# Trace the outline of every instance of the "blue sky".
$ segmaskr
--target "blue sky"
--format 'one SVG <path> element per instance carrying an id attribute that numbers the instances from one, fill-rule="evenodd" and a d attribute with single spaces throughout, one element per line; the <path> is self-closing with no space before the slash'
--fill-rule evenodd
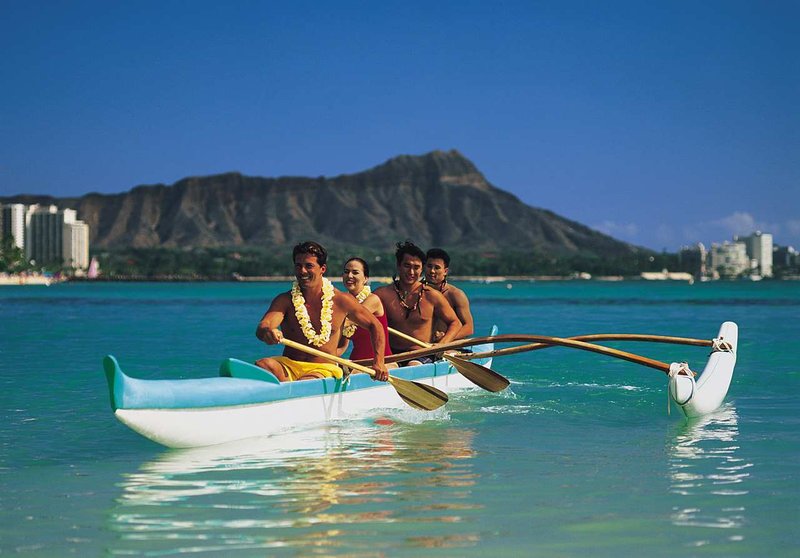
<path id="1" fill-rule="evenodd" d="M 420 154 L 436 149 L 457 149 L 473 161 L 493 185 L 511 192 L 530 205 L 545 208 L 637 245 L 672 251 L 687 243 L 720 241 L 758 229 L 774 233 L 776 243 L 800 246 L 800 1 L 542 2 L 373 2 L 37 1 L 0 0 L 0 196 L 28 193 L 76 196 L 91 192 L 123 192 L 139 184 L 172 183 L 184 177 L 234 171 L 261 176 L 331 176 L 365 170 L 399 154 Z"/>

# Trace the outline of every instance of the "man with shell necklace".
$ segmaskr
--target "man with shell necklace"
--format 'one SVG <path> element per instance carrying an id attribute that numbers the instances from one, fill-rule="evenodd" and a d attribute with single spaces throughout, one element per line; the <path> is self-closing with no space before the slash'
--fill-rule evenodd
<path id="1" fill-rule="evenodd" d="M 374 293 L 380 298 L 384 306 L 389 326 L 416 339 L 426 342 L 432 338 L 434 324 L 438 322 L 443 324 L 444 334 L 436 341 L 443 344 L 453 340 L 461 327 L 461 323 L 443 294 L 437 290 L 426 286 L 421 280 L 426 257 L 425 253 L 410 241 L 398 243 L 396 252 L 397 276 L 393 284 L 376 289 Z M 390 336 L 391 351 L 395 354 L 419 348 L 419 346 L 401 338 Z M 423 363 L 432 361 L 432 357 L 424 357 L 404 364 L 412 364 Z"/>
<path id="2" fill-rule="evenodd" d="M 383 357 L 386 340 L 380 322 L 350 294 L 338 291 L 324 275 L 327 269 L 327 251 L 317 242 L 308 241 L 296 245 L 293 250 L 294 272 L 296 279 L 290 292 L 282 293 L 275 297 L 259 323 L 256 332 L 257 338 L 270 345 L 279 343 L 283 337 L 335 356 L 344 323 L 346 318 L 369 331 L 376 358 L 372 367 L 375 372 L 374 380 L 388 381 L 388 373 Z M 342 370 L 337 365 L 323 359 L 285 346 L 282 356 L 259 359 L 256 364 L 275 375 L 281 381 L 290 381 L 331 377 L 342 378 Z"/>

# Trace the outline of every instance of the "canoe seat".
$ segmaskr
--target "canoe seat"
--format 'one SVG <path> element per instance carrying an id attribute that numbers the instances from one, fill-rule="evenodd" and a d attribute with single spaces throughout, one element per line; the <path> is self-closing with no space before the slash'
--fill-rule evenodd
<path id="1" fill-rule="evenodd" d="M 229 377 L 258 380 L 264 381 L 269 383 L 280 384 L 281 382 L 271 373 L 253 364 L 234 358 L 227 358 L 220 364 L 219 375 L 225 377 Z"/>

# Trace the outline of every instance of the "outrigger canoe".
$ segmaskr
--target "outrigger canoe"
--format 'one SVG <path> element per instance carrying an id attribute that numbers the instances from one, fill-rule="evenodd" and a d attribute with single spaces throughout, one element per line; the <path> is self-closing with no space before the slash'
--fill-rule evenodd
<path id="1" fill-rule="evenodd" d="M 173 380 L 145 380 L 126 376 L 113 356 L 109 355 L 104 358 L 104 368 L 109 388 L 112 410 L 121 422 L 147 438 L 171 448 L 201 447 L 280 433 L 288 428 L 322 423 L 377 409 L 403 408 L 406 404 L 396 390 L 387 383 L 375 382 L 366 374 L 353 374 L 343 380 L 323 379 L 282 383 L 256 366 L 236 359 L 227 359 L 221 364 L 219 377 Z M 712 350 L 703 372 L 697 377 L 684 365 L 677 363 L 669 365 L 640 357 L 633 361 L 646 360 L 646 365 L 668 372 L 669 396 L 689 418 L 711 413 L 719 407 L 727 394 L 735 367 L 738 342 L 738 326 L 732 322 L 724 322 L 715 340 L 689 344 L 712 346 Z M 393 369 L 390 373 L 398 378 L 432 386 L 447 393 L 475 387 L 473 383 L 445 360 L 423 365 Z M 493 355 L 505 350 L 494 351 L 494 342 L 542 341 L 541 336 L 497 335 L 496 326 L 489 337 L 475 338 L 472 347 L 476 362 L 489 368 Z M 582 338 L 613 340 L 624 339 L 654 341 L 657 336 L 599 334 Z M 587 343 L 576 347 L 575 339 L 547 338 L 565 345 L 608 354 L 613 350 Z M 662 338 L 660 342 L 681 342 L 674 338 Z M 465 346 L 461 341 L 452 345 Z"/>

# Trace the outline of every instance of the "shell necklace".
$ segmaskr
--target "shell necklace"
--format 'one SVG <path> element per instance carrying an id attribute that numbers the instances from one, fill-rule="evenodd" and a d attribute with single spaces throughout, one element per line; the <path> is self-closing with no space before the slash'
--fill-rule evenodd
<path id="1" fill-rule="evenodd" d="M 443 293 L 446 293 L 448 287 L 446 278 L 439 284 L 437 285 L 431 282 L 427 278 L 422 280 L 423 283 L 436 289 Z"/>
<path id="2" fill-rule="evenodd" d="M 357 329 L 357 325 L 353 323 L 348 320 L 342 331 L 344 336 L 348 338 L 351 338 Z M 355 296 L 360 305 L 362 304 L 367 297 L 371 294 L 371 290 L 369 285 L 364 285 L 361 291 Z"/>
<path id="3" fill-rule="evenodd" d="M 332 327 L 334 288 L 330 280 L 323 278 L 322 295 L 321 299 L 322 303 L 320 315 L 321 328 L 319 334 L 315 331 L 311 322 L 305 303 L 305 299 L 297 281 L 293 282 L 291 293 L 292 302 L 295 310 L 295 315 L 303 333 L 310 344 L 319 347 L 327 343 L 330 339 Z"/>
<path id="4" fill-rule="evenodd" d="M 411 313 L 419 309 L 420 313 L 423 312 L 419 308 L 421 299 L 424 291 L 426 287 L 424 283 L 421 284 L 416 301 L 411 307 L 406 303 L 405 299 L 408 294 L 406 291 L 401 291 L 398 280 L 394 280 L 394 288 L 398 297 L 401 306 L 405 309 L 406 319 L 408 319 Z"/>

